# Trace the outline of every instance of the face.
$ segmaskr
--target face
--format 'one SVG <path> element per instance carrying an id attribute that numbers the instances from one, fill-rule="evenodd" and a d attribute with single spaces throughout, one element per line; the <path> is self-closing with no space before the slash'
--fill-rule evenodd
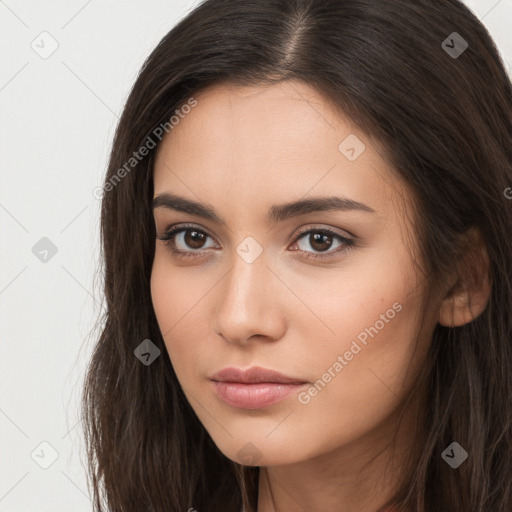
<path id="1" fill-rule="evenodd" d="M 222 453 L 239 463 L 270 466 L 304 461 L 368 438 L 393 416 L 425 358 L 430 332 L 417 336 L 416 329 L 421 306 L 422 283 L 412 259 L 413 228 L 404 220 L 411 218 L 410 195 L 368 137 L 331 106 L 316 90 L 296 81 L 257 87 L 216 86 L 195 97 L 197 104 L 169 133 L 158 150 L 154 171 L 155 222 L 157 237 L 151 283 L 153 305 L 170 360 L 188 401 Z M 435 310 L 426 314 L 432 329 L 435 324 Z M 218 374 L 227 367 L 234 371 Z M 190 208 L 190 201 L 202 207 Z"/>

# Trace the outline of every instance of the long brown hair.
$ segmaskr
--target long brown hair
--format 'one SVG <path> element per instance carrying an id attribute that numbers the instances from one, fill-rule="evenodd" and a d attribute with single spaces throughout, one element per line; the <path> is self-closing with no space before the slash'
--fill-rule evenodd
<path id="1" fill-rule="evenodd" d="M 90 478 L 96 511 L 127 512 L 169 512 L 185 510 L 235 512 L 256 510 L 258 468 L 241 466 L 226 458 L 214 444 L 185 398 L 168 357 L 160 357 L 146 366 L 133 353 L 148 338 L 163 354 L 167 353 L 153 310 L 149 286 L 156 236 L 152 211 L 154 154 L 163 135 L 172 129 L 171 117 L 209 85 L 225 82 L 240 85 L 270 84 L 289 79 L 301 80 L 320 91 L 366 133 L 381 143 L 389 162 L 414 193 L 416 230 L 429 290 L 455 272 L 463 250 L 460 237 L 474 227 L 482 233 L 490 259 L 491 296 L 484 312 L 471 323 L 455 328 L 435 326 L 428 359 L 417 384 L 427 391 L 426 432 L 414 441 L 422 450 L 411 462 L 412 469 L 391 503 L 400 510 L 435 512 L 508 512 L 512 511 L 512 188 L 512 87 L 496 48 L 482 24 L 460 1 L 452 0 L 205 0 L 167 34 L 145 62 L 129 96 L 116 132 L 102 195 L 101 231 L 106 312 L 86 377 L 82 409 Z M 464 464 L 454 471 L 441 457 L 442 451 L 455 440 L 470 453 Z"/>

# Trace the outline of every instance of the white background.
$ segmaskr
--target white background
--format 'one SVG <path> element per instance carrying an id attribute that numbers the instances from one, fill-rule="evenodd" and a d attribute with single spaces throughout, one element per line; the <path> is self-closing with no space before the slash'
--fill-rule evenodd
<path id="1" fill-rule="evenodd" d="M 94 339 L 90 332 L 101 309 L 101 291 L 97 278 L 100 201 L 93 196 L 93 190 L 102 183 L 113 133 L 126 97 L 144 59 L 173 25 L 196 4 L 195 0 L 149 0 L 145 1 L 77 0 L 43 2 L 15 0 L 0 0 L 0 96 L 1 118 L 0 130 L 2 186 L 0 192 L 1 255 L 0 260 L 1 355 L 0 360 L 0 512 L 90 512 L 92 507 L 85 479 L 83 438 L 78 421 L 78 403 L 84 371 Z M 489 29 L 512 72 L 512 0 L 470 0 L 466 2 Z M 58 248 L 56 254 L 43 263 L 32 252 L 33 246 L 45 236 Z M 51 50 L 52 39 L 39 35 L 46 30 L 58 43 L 57 51 L 43 60 L 30 45 L 39 45 L 39 52 Z M 52 463 L 52 449 L 59 455 L 46 470 L 39 466 Z"/>

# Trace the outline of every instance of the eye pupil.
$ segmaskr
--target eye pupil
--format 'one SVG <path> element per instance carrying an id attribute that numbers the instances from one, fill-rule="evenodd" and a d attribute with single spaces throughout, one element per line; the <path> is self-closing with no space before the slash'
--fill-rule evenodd
<path id="1" fill-rule="evenodd" d="M 316 233 L 311 235 L 310 236 L 310 241 L 312 237 L 312 240 L 311 245 L 314 249 L 319 251 L 326 250 L 330 248 L 332 244 L 332 236 L 328 234 L 322 233 Z M 326 240 L 327 239 L 331 239 L 328 243 L 326 248 L 325 244 Z M 320 247 L 317 246 L 318 243 L 320 243 Z M 323 241 L 323 246 L 322 244 Z"/>
<path id="2" fill-rule="evenodd" d="M 196 249 L 201 248 L 204 242 L 205 234 L 200 232 L 196 230 L 186 230 L 184 238 L 187 245 L 192 248 Z"/>

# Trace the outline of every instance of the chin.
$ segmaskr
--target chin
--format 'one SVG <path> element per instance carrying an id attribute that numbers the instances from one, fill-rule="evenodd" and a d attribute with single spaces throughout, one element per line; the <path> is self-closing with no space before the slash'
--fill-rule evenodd
<path id="1" fill-rule="evenodd" d="M 266 439 L 260 434 L 257 439 L 251 441 L 249 437 L 233 439 L 222 443 L 215 443 L 218 448 L 226 457 L 235 462 L 247 466 L 275 466 L 293 464 L 309 458 L 312 454 L 308 454 L 297 450 L 301 445 L 304 449 L 303 443 L 296 443 L 289 439 L 287 443 L 283 443 L 281 439 Z"/>

